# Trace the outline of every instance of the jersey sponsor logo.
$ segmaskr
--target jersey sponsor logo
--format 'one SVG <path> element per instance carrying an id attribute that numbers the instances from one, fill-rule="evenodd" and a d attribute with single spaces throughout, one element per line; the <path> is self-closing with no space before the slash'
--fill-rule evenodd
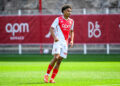
<path id="1" fill-rule="evenodd" d="M 62 28 L 70 28 L 71 26 L 72 25 L 62 24 Z"/>
<path id="2" fill-rule="evenodd" d="M 90 21 L 88 23 L 88 38 L 93 38 L 91 37 L 99 38 L 101 35 L 100 25 L 99 25 L 97 20 L 95 23 Z"/>

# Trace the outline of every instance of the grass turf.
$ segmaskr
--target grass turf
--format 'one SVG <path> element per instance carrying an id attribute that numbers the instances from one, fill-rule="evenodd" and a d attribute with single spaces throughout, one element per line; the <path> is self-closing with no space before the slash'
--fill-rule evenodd
<path id="1" fill-rule="evenodd" d="M 52 56 L 50 55 L 0 55 L 0 86 L 49 86 L 47 85 L 52 86 L 120 86 L 120 54 L 116 55 L 68 55 L 68 58 L 63 60 L 63 61 L 61 64 L 58 74 L 55 79 L 56 83 L 54 84 L 48 83 L 44 83 L 43 78 L 44 74 L 45 74 L 49 63 L 52 58 Z"/>

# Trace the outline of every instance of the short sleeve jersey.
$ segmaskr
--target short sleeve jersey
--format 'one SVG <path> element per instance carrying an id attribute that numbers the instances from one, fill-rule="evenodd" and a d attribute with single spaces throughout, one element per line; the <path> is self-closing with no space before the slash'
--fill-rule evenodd
<path id="1" fill-rule="evenodd" d="M 64 43 L 64 42 L 68 43 L 68 41 L 70 30 L 73 30 L 74 26 L 74 22 L 73 19 L 69 18 L 67 20 L 62 16 L 58 17 L 57 17 L 52 24 L 51 27 L 53 27 L 55 32 L 55 36 L 59 39 L 60 42 Z"/>

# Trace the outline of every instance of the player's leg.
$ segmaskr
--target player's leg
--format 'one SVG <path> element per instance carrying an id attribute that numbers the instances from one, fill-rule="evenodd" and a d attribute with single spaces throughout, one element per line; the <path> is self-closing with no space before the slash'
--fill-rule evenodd
<path id="1" fill-rule="evenodd" d="M 64 57 L 60 57 L 60 55 L 56 62 L 56 66 L 55 64 L 52 75 L 50 81 L 50 83 L 55 83 L 54 80 L 54 79 L 58 72 L 58 70 L 60 66 L 61 62 L 63 58 Z"/>
<path id="2" fill-rule="evenodd" d="M 65 45 L 63 45 L 61 50 L 60 55 L 53 70 L 53 71 L 50 82 L 53 83 L 55 83 L 54 80 L 55 77 L 58 72 L 58 70 L 60 66 L 61 62 L 63 58 L 67 58 L 67 53 L 68 47 Z"/>
<path id="3" fill-rule="evenodd" d="M 59 54 L 55 54 L 49 65 L 47 70 L 47 74 L 45 75 L 49 75 L 52 69 L 56 62 L 58 57 L 59 57 Z"/>
<path id="4" fill-rule="evenodd" d="M 50 65 L 53 67 L 55 63 L 57 60 L 58 57 L 59 59 L 60 54 L 55 54 L 53 59 L 51 60 Z"/>
<path id="5" fill-rule="evenodd" d="M 59 56 L 59 58 L 57 60 L 56 64 L 54 68 L 57 69 L 59 69 L 59 67 L 63 58 L 64 57 Z"/>
<path id="6" fill-rule="evenodd" d="M 51 71 L 57 60 L 57 57 L 58 59 L 60 55 L 59 54 L 55 54 L 53 59 L 51 61 L 48 67 L 47 72 L 44 76 L 44 80 L 47 84 L 48 82 L 49 75 Z"/>
<path id="7" fill-rule="evenodd" d="M 47 84 L 48 81 L 48 78 L 51 71 L 57 60 L 57 59 L 60 55 L 60 47 L 58 42 L 56 43 L 54 43 L 52 51 L 52 53 L 54 56 L 54 57 L 51 61 L 48 67 L 46 75 L 44 76 L 44 80 Z"/>

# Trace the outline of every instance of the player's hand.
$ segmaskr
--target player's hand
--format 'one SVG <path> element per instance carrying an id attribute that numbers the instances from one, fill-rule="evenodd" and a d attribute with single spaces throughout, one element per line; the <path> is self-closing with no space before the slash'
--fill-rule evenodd
<path id="1" fill-rule="evenodd" d="M 59 40 L 59 39 L 55 37 L 54 40 L 56 42 L 60 41 Z"/>
<path id="2" fill-rule="evenodd" d="M 74 47 L 73 46 L 73 41 L 70 41 L 70 48 Z"/>

